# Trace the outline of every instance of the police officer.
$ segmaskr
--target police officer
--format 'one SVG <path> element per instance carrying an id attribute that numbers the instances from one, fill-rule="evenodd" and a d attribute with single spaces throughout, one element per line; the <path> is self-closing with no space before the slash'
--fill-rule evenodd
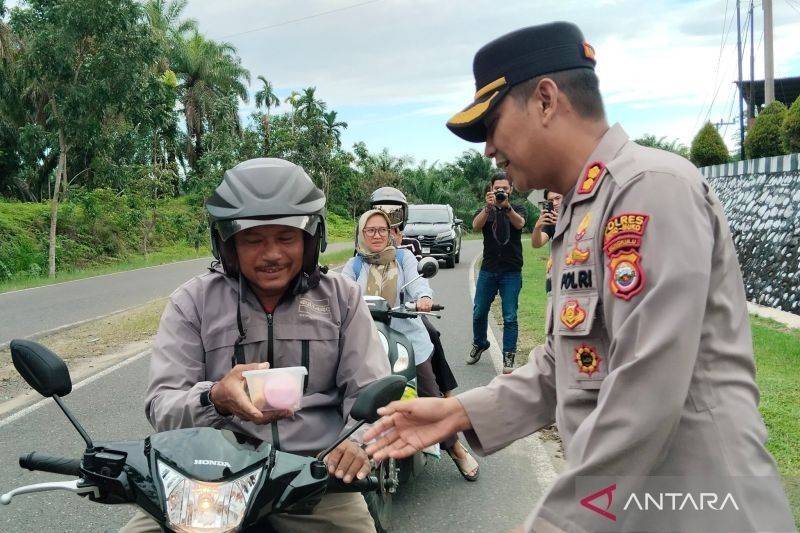
<path id="1" fill-rule="evenodd" d="M 465 140 L 486 143 L 485 151 L 521 190 L 546 189 L 565 195 L 552 242 L 552 290 L 548 298 L 546 343 L 532 351 L 527 365 L 486 385 L 446 400 L 426 399 L 391 404 L 383 410 L 384 417 L 364 438 L 381 438 L 367 449 L 377 458 L 403 456 L 454 431 L 463 431 L 478 453 L 490 454 L 556 421 L 566 452 L 566 468 L 540 499 L 523 526 L 528 531 L 783 531 L 795 529 L 774 461 L 765 448 L 766 430 L 759 413 L 750 328 L 742 279 L 728 225 L 720 203 L 694 166 L 679 156 L 633 144 L 619 124 L 608 127 L 595 73 L 595 51 L 575 25 L 561 22 L 519 29 L 481 47 L 473 60 L 477 92 L 472 103 L 448 122 L 449 129 Z M 684 494 L 676 509 L 664 504 L 664 494 Z M 699 494 L 713 494 L 716 505 L 698 503 Z M 660 509 L 641 502 L 661 501 Z"/>

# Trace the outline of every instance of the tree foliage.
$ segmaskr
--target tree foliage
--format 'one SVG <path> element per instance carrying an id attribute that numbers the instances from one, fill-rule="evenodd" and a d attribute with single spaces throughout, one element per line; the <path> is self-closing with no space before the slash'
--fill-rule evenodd
<path id="1" fill-rule="evenodd" d="M 690 159 L 696 166 L 701 167 L 726 163 L 730 160 L 729 154 L 726 146 L 722 138 L 715 127 L 708 121 L 700 130 L 695 137 L 692 142 L 690 150 Z"/>
<path id="2" fill-rule="evenodd" d="M 783 102 L 773 101 L 762 110 L 756 118 L 754 123 L 747 133 L 744 144 L 746 157 L 752 159 L 781 155 L 785 154 L 782 136 L 782 130 L 787 109 Z"/>
<path id="3" fill-rule="evenodd" d="M 633 141 L 642 146 L 650 147 L 672 152 L 689 160 L 690 154 L 689 148 L 682 144 L 676 139 L 670 141 L 664 136 L 658 138 L 654 135 L 650 134 L 646 134 L 641 137 Z"/>
<path id="4" fill-rule="evenodd" d="M 800 96 L 792 103 L 786 114 L 782 127 L 782 137 L 785 153 L 789 154 L 800 152 Z"/>

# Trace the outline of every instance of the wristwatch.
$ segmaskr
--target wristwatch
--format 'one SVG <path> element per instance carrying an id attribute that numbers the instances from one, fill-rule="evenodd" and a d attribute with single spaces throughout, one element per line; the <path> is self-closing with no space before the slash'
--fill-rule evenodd
<path id="1" fill-rule="evenodd" d="M 210 395 L 211 389 L 215 383 L 212 384 L 208 389 L 201 392 L 200 397 L 200 404 L 204 407 L 213 406 L 213 402 L 211 400 Z"/>

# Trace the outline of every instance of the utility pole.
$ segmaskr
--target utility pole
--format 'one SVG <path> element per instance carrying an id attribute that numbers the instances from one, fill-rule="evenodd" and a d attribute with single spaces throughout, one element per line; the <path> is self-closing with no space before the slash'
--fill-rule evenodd
<path id="1" fill-rule="evenodd" d="M 738 74 L 738 80 L 740 91 L 738 100 L 739 104 L 739 120 L 740 154 L 740 160 L 743 159 L 744 145 L 743 99 L 742 96 L 743 85 L 742 78 L 742 62 L 743 56 L 741 38 L 741 23 L 740 18 L 741 10 L 740 8 L 741 0 L 737 0 L 736 5 L 737 29 L 737 52 Z"/>
<path id="2" fill-rule="evenodd" d="M 748 131 L 750 126 L 750 122 L 755 116 L 755 112 L 753 108 L 754 73 L 754 4 L 753 0 L 750 0 L 749 14 L 750 20 L 750 85 L 748 93 L 748 121 L 747 125 Z"/>
<path id="3" fill-rule="evenodd" d="M 772 0 L 763 0 L 762 5 L 764 13 L 764 32 L 765 54 L 765 106 L 774 101 L 774 70 L 773 47 L 773 28 L 772 5 Z"/>

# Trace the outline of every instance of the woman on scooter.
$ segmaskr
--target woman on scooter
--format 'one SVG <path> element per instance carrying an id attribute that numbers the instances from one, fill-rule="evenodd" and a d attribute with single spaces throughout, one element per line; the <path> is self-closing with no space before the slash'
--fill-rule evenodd
<path id="1" fill-rule="evenodd" d="M 416 311 L 430 311 L 432 304 L 432 291 L 426 279 L 420 278 L 403 289 L 399 290 L 407 281 L 417 276 L 417 258 L 409 252 L 399 253 L 390 240 L 390 219 L 384 212 L 379 210 L 369 210 L 360 217 L 358 227 L 357 252 L 364 264 L 357 276 L 354 270 L 355 258 L 351 258 L 343 267 L 342 274 L 355 280 L 361 287 L 363 294 L 383 297 L 393 307 L 407 301 L 416 301 Z M 413 345 L 417 377 L 417 392 L 420 397 L 441 397 L 442 393 L 437 384 L 431 364 L 431 355 L 434 349 L 427 330 L 420 317 L 409 319 L 392 319 L 391 327 L 407 336 Z M 476 481 L 479 475 L 479 465 L 454 435 L 441 445 L 454 461 L 463 477 L 469 481 Z"/>

